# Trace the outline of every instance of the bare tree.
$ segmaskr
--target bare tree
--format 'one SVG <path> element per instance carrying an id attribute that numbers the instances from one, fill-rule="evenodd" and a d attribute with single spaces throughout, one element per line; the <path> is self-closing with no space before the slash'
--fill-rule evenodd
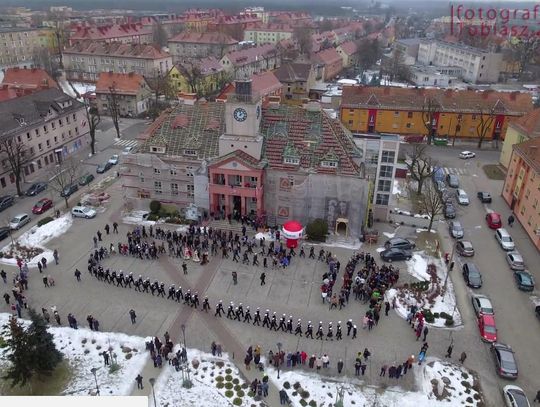
<path id="1" fill-rule="evenodd" d="M 404 56 L 401 50 L 395 49 L 390 57 L 384 59 L 381 65 L 381 72 L 389 76 L 390 81 L 397 80 L 406 81 L 410 80 L 411 73 L 409 67 L 405 64 L 404 60 Z"/>
<path id="2" fill-rule="evenodd" d="M 488 132 L 491 128 L 495 120 L 495 114 L 493 108 L 487 111 L 480 107 L 479 110 L 479 114 L 477 114 L 479 121 L 476 127 L 476 132 L 478 139 L 478 146 L 477 144 L 478 149 L 481 149 L 484 140 L 488 134 Z"/>
<path id="3" fill-rule="evenodd" d="M 7 138 L 0 141 L 0 155 L 5 155 L 8 161 L 12 173 L 15 180 L 15 183 L 18 195 L 22 195 L 21 183 L 23 172 L 23 166 L 26 161 L 25 156 L 26 148 L 23 142 L 13 137 L 11 138 Z"/>
<path id="4" fill-rule="evenodd" d="M 381 57 L 381 49 L 378 39 L 371 39 L 363 38 L 356 42 L 358 48 L 359 62 L 360 67 L 364 70 L 371 68 Z"/>
<path id="5" fill-rule="evenodd" d="M 69 196 L 64 196 L 64 190 L 68 187 L 76 183 L 81 174 L 79 173 L 80 165 L 71 157 L 59 162 L 53 169 L 49 171 L 49 187 L 50 187 L 64 197 L 66 209 L 69 209 Z"/>
<path id="6" fill-rule="evenodd" d="M 95 107 L 91 107 L 88 98 L 85 97 L 85 108 L 87 121 L 89 128 L 90 140 L 91 154 L 94 155 L 95 153 L 96 129 L 101 120 L 98 109 Z"/>
<path id="7" fill-rule="evenodd" d="M 311 54 L 312 48 L 312 43 L 311 30 L 306 27 L 298 27 L 294 29 L 293 34 L 297 42 L 300 54 L 307 55 Z"/>
<path id="8" fill-rule="evenodd" d="M 157 23 L 153 25 L 152 37 L 153 43 L 157 44 L 161 48 L 167 46 L 168 40 L 168 36 L 163 26 L 160 22 L 157 22 Z"/>
<path id="9" fill-rule="evenodd" d="M 109 92 L 107 96 L 109 112 L 111 117 L 117 134 L 117 138 L 121 138 L 119 127 L 120 111 L 119 100 L 119 96 L 116 89 L 114 83 L 113 86 L 109 87 Z"/>
<path id="10" fill-rule="evenodd" d="M 434 184 L 430 181 L 425 184 L 424 190 L 422 194 L 419 198 L 419 204 L 421 211 L 429 216 L 430 222 L 428 227 L 428 231 L 430 231 L 432 227 L 434 221 L 437 216 L 442 214 L 444 210 L 445 204 L 443 200 L 442 195 L 436 189 Z"/>
<path id="11" fill-rule="evenodd" d="M 53 78 L 58 78 L 58 71 L 59 67 L 58 63 L 53 56 L 48 48 L 36 47 L 32 54 L 32 60 L 34 67 L 40 68 L 44 70 Z"/>
<path id="12" fill-rule="evenodd" d="M 424 182 L 431 177 L 436 169 L 431 158 L 427 153 L 427 145 L 421 144 L 414 144 L 413 149 L 410 153 L 406 163 L 412 179 L 417 182 L 417 193 L 421 195 Z"/>
<path id="13" fill-rule="evenodd" d="M 512 56 L 513 60 L 518 63 L 518 74 L 520 79 L 522 79 L 523 75 L 526 70 L 527 66 L 537 58 L 539 58 L 537 54 L 540 49 L 540 39 L 536 37 L 531 37 L 526 39 L 524 38 L 515 39 L 511 44 Z"/>
<path id="14" fill-rule="evenodd" d="M 439 103 L 434 99 L 430 97 L 425 97 L 422 106 L 422 116 L 423 124 L 426 129 L 427 133 L 427 144 L 431 144 L 434 137 L 436 133 L 436 114 L 439 108 Z"/>
<path id="15" fill-rule="evenodd" d="M 153 76 L 149 78 L 145 78 L 149 84 L 154 93 L 155 104 L 158 104 L 160 96 L 164 96 L 167 100 L 174 96 L 174 90 L 172 89 L 168 74 L 166 73 L 164 74 L 160 71 L 156 71 Z"/>
<path id="16" fill-rule="evenodd" d="M 202 80 L 202 73 L 200 68 L 197 62 L 189 61 L 191 62 L 186 62 L 177 66 L 189 87 L 192 93 L 200 93 L 200 84 Z"/>

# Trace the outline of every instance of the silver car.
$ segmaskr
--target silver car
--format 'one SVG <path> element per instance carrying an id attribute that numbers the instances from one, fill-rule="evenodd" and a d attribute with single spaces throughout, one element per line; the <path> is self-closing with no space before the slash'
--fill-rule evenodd
<path id="1" fill-rule="evenodd" d="M 523 258 L 519 252 L 517 251 L 512 251 L 507 253 L 506 254 L 506 259 L 509 265 L 512 270 L 520 271 L 525 270 L 525 266 Z"/>
<path id="2" fill-rule="evenodd" d="M 464 237 L 464 231 L 462 226 L 460 222 L 454 220 L 449 222 L 449 231 L 452 237 L 459 239 Z"/>
<path id="3" fill-rule="evenodd" d="M 481 314 L 490 315 L 494 314 L 493 306 L 490 299 L 486 296 L 482 295 L 472 295 L 471 300 L 475 313 L 477 317 Z"/>

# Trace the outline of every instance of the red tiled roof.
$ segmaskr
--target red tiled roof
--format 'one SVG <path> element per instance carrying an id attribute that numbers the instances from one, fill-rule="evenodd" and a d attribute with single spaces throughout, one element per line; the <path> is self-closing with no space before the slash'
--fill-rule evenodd
<path id="1" fill-rule="evenodd" d="M 241 150 L 236 150 L 223 156 L 218 158 L 210 163 L 208 167 L 216 167 L 233 158 L 236 158 L 244 164 L 252 168 L 261 169 L 267 164 L 253 157 L 249 154 Z"/>
<path id="2" fill-rule="evenodd" d="M 269 71 L 265 71 L 265 72 L 257 74 L 252 75 L 252 90 L 257 94 L 263 97 L 277 90 L 281 89 L 282 85 L 273 72 Z"/>
<path id="3" fill-rule="evenodd" d="M 271 44 L 265 44 L 260 46 L 252 47 L 236 51 L 232 51 L 228 53 L 225 57 L 227 57 L 233 66 L 239 67 L 240 66 L 248 65 L 256 61 L 260 58 L 263 58 L 277 52 L 275 46 Z"/>
<path id="4" fill-rule="evenodd" d="M 118 94 L 125 94 L 134 95 L 138 94 L 142 84 L 146 82 L 144 77 L 142 75 L 134 73 L 125 73 L 101 72 L 96 85 L 96 93 L 110 93 L 110 88 L 114 87 Z"/>
<path id="5" fill-rule="evenodd" d="M 136 35 L 152 35 L 152 27 L 145 27 L 140 24 L 115 24 L 111 25 L 88 27 L 77 27 L 76 32 L 71 35 L 70 39 L 71 41 L 84 40 L 104 40 L 125 37 L 130 37 Z"/>
<path id="6" fill-rule="evenodd" d="M 354 54 L 358 52 L 358 48 L 355 42 L 351 41 L 348 41 L 343 43 L 339 46 L 345 54 L 349 55 L 349 56 Z"/>
<path id="7" fill-rule="evenodd" d="M 313 57 L 315 61 L 319 62 L 325 65 L 329 65 L 331 64 L 342 60 L 341 57 L 335 48 L 331 47 L 315 53 Z"/>
<path id="8" fill-rule="evenodd" d="M 457 90 L 410 88 L 384 87 L 354 86 L 344 86 L 342 94 L 342 107 L 362 107 L 396 109 L 421 110 L 429 98 L 441 106 L 440 111 L 463 111 L 478 112 L 481 107 L 485 111 L 493 108 L 497 114 L 521 115 L 533 109 L 531 94 L 516 92 L 477 91 L 471 90 Z"/>
<path id="9" fill-rule="evenodd" d="M 266 24 L 258 24 L 252 28 L 249 29 L 249 31 L 273 32 L 288 32 L 292 33 L 293 29 L 287 24 L 268 23 Z"/>
<path id="10" fill-rule="evenodd" d="M 540 108 L 538 108 L 524 115 L 520 118 L 510 123 L 510 126 L 512 126 L 522 133 L 526 135 L 531 138 L 540 137 Z"/>
<path id="11" fill-rule="evenodd" d="M 169 57 L 169 54 L 161 51 L 152 45 L 144 44 L 126 44 L 119 42 L 106 43 L 101 41 L 79 41 L 64 51 L 65 54 L 85 54 L 122 57 L 149 59 L 159 59 Z"/>
<path id="12" fill-rule="evenodd" d="M 540 174 L 540 138 L 533 138 L 529 140 L 522 143 L 513 145 L 513 151 L 517 153 L 521 157 L 533 168 L 536 174 Z"/>
<path id="13" fill-rule="evenodd" d="M 9 68 L 5 71 L 2 83 L 11 85 L 27 87 L 44 88 L 58 87 L 57 83 L 54 80 L 45 70 L 35 68 L 29 69 L 13 68 Z"/>
<path id="14" fill-rule="evenodd" d="M 0 88 L 0 102 L 2 102 L 8 100 L 13 99 L 19 96 L 16 90 L 7 86 L 5 87 Z"/>
<path id="15" fill-rule="evenodd" d="M 239 42 L 226 34 L 218 32 L 209 32 L 201 33 L 187 32 L 183 32 L 168 40 L 171 42 L 187 43 L 208 44 L 216 44 L 233 45 Z"/>

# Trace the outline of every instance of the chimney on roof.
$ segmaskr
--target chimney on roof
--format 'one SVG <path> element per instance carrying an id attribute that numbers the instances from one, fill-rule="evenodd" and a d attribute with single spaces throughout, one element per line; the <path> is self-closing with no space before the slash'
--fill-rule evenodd
<path id="1" fill-rule="evenodd" d="M 180 103 L 182 103 L 186 105 L 193 105 L 197 102 L 197 97 L 196 93 L 180 92 L 178 95 L 178 99 Z"/>

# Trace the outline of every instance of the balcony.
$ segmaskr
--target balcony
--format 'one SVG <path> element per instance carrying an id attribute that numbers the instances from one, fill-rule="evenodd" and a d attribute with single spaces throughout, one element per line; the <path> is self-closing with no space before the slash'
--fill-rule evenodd
<path id="1" fill-rule="evenodd" d="M 239 186 L 233 185 L 225 185 L 214 183 L 210 183 L 210 193 L 220 194 L 227 195 L 238 195 L 246 197 L 256 197 L 257 193 L 255 184 L 253 187 L 245 187 L 238 185 Z M 263 191 L 262 186 L 258 194 L 262 194 Z"/>

